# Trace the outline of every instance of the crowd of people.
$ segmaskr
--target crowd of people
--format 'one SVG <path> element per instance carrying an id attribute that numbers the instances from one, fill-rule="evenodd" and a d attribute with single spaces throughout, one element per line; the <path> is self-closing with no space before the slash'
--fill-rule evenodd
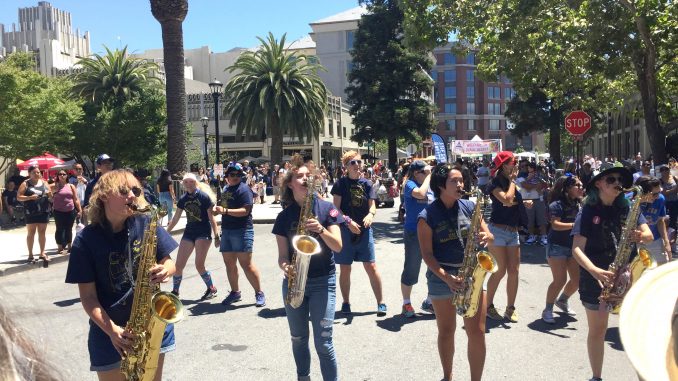
<path id="1" fill-rule="evenodd" d="M 392 176 L 402 196 L 404 258 L 401 279 L 402 313 L 405 318 L 416 317 L 410 293 L 418 282 L 422 261 L 426 266 L 427 296 L 420 309 L 435 314 L 438 331 L 438 350 L 444 380 L 451 380 L 456 326 L 454 297 L 465 290 L 466 282 L 459 273 L 465 259 L 465 248 L 471 239 L 488 249 L 496 265 L 481 293 L 477 314 L 464 318 L 472 380 L 481 380 L 486 356 L 485 323 L 487 318 L 517 323 L 521 245 L 544 245 L 552 279 L 545 292 L 541 319 L 548 324 L 555 324 L 554 307 L 571 316 L 577 313 L 570 300 L 578 292 L 588 322 L 587 347 L 593 381 L 602 381 L 605 336 L 611 305 L 619 303 L 623 295 L 601 298 L 601 291 L 617 280 L 618 274 L 608 270 L 618 251 L 622 234 L 628 231 L 634 257 L 638 246 L 647 249 L 655 265 L 667 264 L 674 256 L 678 184 L 676 162 L 655 168 L 651 159 L 619 162 L 610 157 L 602 162 L 586 156 L 580 169 L 570 165 L 558 171 L 550 161 L 519 160 L 509 151 L 499 152 L 491 161 L 458 159 L 452 163 L 408 159 L 393 174 L 381 163 L 366 165 L 359 152 L 347 151 L 335 171 L 298 156 L 283 165 L 254 167 L 246 163 L 229 163 L 215 195 L 213 178 L 203 170 L 182 177 L 182 195 L 177 195 L 168 172 L 163 172 L 155 185 L 125 169 L 113 170 L 114 159 L 104 153 L 96 159 L 97 176 L 88 181 L 79 171 L 69 180 L 67 171 L 60 171 L 53 185 L 44 180 L 38 167 L 29 169 L 29 178 L 19 184 L 16 199 L 23 204 L 28 231 L 29 260 L 33 260 L 33 239 L 37 231 L 42 260 L 50 260 L 44 252 L 45 228 L 51 211 L 57 223 L 57 245 L 70 255 L 66 281 L 78 284 L 83 307 L 91 320 L 89 337 L 91 369 L 102 379 L 118 379 L 121 356 L 131 349 L 132 337 L 123 329 L 131 311 L 134 280 L 135 255 L 148 219 L 134 210 L 149 201 L 167 209 L 168 226 L 158 226 L 157 264 L 151 270 L 152 283 L 172 279 L 174 295 L 179 296 L 186 263 L 195 250 L 196 268 L 206 288 L 201 300 L 209 300 L 219 295 L 211 274 L 205 267 L 205 258 L 212 243 L 221 251 L 230 290 L 221 303 L 228 306 L 241 300 L 238 263 L 253 289 L 256 307 L 267 305 L 259 271 L 253 262 L 254 240 L 252 206 L 267 195 L 284 205 L 272 229 L 278 248 L 278 265 L 287 276 L 294 273 L 292 240 L 301 228 L 320 242 L 319 253 L 311 258 L 303 302 L 296 308 L 285 304 L 298 380 L 310 380 L 310 322 L 323 380 L 338 380 L 338 366 L 332 337 L 338 284 L 342 300 L 338 313 L 351 315 L 351 274 L 353 262 L 361 262 L 371 284 L 377 317 L 388 313 L 376 259 L 373 221 L 377 211 L 377 184 Z M 470 232 L 476 200 L 475 188 L 489 201 L 477 230 Z M 158 371 L 161 376 L 164 353 L 175 349 L 173 328 L 170 324 L 164 334 Z M 499 285 L 506 278 L 507 303 L 502 314 L 493 301 Z M 178 246 L 169 235 L 185 212 L 187 223 Z M 626 225 L 633 197 L 641 197 L 639 217 Z M 311 216 L 300 221 L 300 214 L 310 198 Z M 71 231 L 76 219 L 86 226 L 73 238 Z M 638 195 L 628 194 L 633 184 L 642 190 Z M 284 302 L 287 290 L 287 279 L 282 284 Z M 215 221 L 221 215 L 221 229 Z"/>

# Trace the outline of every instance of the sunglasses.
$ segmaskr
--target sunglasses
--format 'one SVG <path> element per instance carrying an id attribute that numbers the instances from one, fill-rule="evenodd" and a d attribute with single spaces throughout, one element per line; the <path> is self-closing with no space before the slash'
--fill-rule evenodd
<path id="1" fill-rule="evenodd" d="M 231 172 L 227 174 L 227 177 L 236 178 L 238 178 L 242 176 L 239 173 L 235 172 Z"/>
<path id="2" fill-rule="evenodd" d="M 617 182 L 621 184 L 623 180 L 622 177 L 614 176 L 609 176 L 605 178 L 606 183 L 611 185 Z"/>
<path id="3" fill-rule="evenodd" d="M 362 165 L 362 160 L 353 160 L 349 161 L 349 164 L 352 165 Z"/>
<path id="4" fill-rule="evenodd" d="M 67 174 L 65 173 L 60 173 L 57 175 L 62 176 L 67 176 Z"/>
<path id="5" fill-rule="evenodd" d="M 142 193 L 142 189 L 140 187 L 134 186 L 130 188 L 126 186 L 120 186 L 118 190 L 120 194 L 121 195 L 125 197 L 128 196 L 130 191 L 132 192 L 135 197 L 139 197 Z"/>

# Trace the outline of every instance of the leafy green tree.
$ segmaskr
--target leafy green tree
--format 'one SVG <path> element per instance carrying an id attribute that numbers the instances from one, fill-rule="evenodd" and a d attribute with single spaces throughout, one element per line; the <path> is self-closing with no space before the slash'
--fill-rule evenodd
<path id="1" fill-rule="evenodd" d="M 81 102 L 70 97 L 72 83 L 64 78 L 47 78 L 35 71 L 35 63 L 30 53 L 13 53 L 0 63 L 0 157 L 5 158 L 5 162 L 0 164 L 0 173 L 4 172 L 9 164 L 16 158 L 25 159 L 49 151 L 55 153 L 67 153 L 63 150 L 75 139 L 70 126 L 82 117 Z"/>
<path id="2" fill-rule="evenodd" d="M 432 132 L 434 125 L 433 117 L 435 109 L 429 98 L 433 88 L 433 82 L 427 73 L 431 70 L 432 62 L 424 51 L 411 49 L 405 46 L 402 26 L 403 14 L 396 1 L 392 0 L 360 1 L 367 6 L 368 13 L 362 16 L 354 40 L 354 48 L 351 52 L 353 59 L 353 70 L 348 74 L 349 85 L 346 89 L 348 101 L 351 105 L 350 112 L 357 130 L 352 139 L 360 143 L 369 140 L 387 140 L 389 164 L 393 170 L 397 165 L 397 140 L 400 136 L 410 142 L 416 140 L 418 136 L 427 136 Z"/>
<path id="3" fill-rule="evenodd" d="M 493 77 L 502 72 L 511 78 L 520 96 L 528 98 L 536 85 L 558 108 L 567 104 L 573 108 L 581 108 L 600 113 L 620 107 L 620 99 L 630 99 L 636 94 L 640 95 L 645 123 L 652 150 L 657 162 L 666 162 L 665 133 L 678 125 L 678 109 L 673 106 L 678 87 L 676 58 L 678 53 L 678 5 L 675 1 L 653 2 L 646 0 L 608 0 L 574 1 L 539 0 L 533 1 L 510 0 L 501 2 L 486 0 L 413 0 L 401 2 L 406 14 L 405 26 L 408 42 L 414 46 L 432 47 L 447 41 L 451 31 L 462 41 L 471 41 L 479 50 L 479 71 Z"/>
<path id="4" fill-rule="evenodd" d="M 305 55 L 285 51 L 285 34 L 278 42 L 270 31 L 266 41 L 257 36 L 262 45 L 256 51 L 243 53 L 227 71 L 236 73 L 225 86 L 226 96 L 224 106 L 225 112 L 230 113 L 230 126 L 236 126 L 236 135 L 242 134 L 259 136 L 265 131 L 272 138 L 271 149 L 271 160 L 275 163 L 282 163 L 283 134 L 310 139 L 317 136 L 324 121 L 324 115 L 327 105 L 327 89 L 317 73 L 323 67 L 310 61 Z"/>
<path id="5" fill-rule="evenodd" d="M 163 59 L 165 71 L 167 107 L 167 161 L 170 172 L 175 175 L 182 173 L 187 170 L 187 142 L 184 130 L 187 122 L 186 111 L 186 97 L 184 73 L 184 55 L 183 32 L 182 24 L 188 12 L 188 0 L 150 0 L 152 14 L 161 25 L 163 44 Z"/>

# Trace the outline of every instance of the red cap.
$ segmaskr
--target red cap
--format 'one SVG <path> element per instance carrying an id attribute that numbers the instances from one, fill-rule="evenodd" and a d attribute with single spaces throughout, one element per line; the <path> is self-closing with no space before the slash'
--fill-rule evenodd
<path id="1" fill-rule="evenodd" d="M 505 163 L 513 160 L 514 158 L 513 153 L 510 151 L 500 151 L 495 157 L 493 161 L 494 165 L 494 167 L 491 171 L 491 175 L 494 176 L 499 167 Z"/>

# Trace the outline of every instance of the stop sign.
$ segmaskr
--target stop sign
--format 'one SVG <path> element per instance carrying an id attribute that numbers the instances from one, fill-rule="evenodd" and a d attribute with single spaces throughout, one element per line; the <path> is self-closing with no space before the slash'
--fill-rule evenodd
<path id="1" fill-rule="evenodd" d="M 591 118 L 586 112 L 582 111 L 572 111 L 565 119 L 565 127 L 568 132 L 573 135 L 582 135 L 586 133 L 591 127 Z"/>

